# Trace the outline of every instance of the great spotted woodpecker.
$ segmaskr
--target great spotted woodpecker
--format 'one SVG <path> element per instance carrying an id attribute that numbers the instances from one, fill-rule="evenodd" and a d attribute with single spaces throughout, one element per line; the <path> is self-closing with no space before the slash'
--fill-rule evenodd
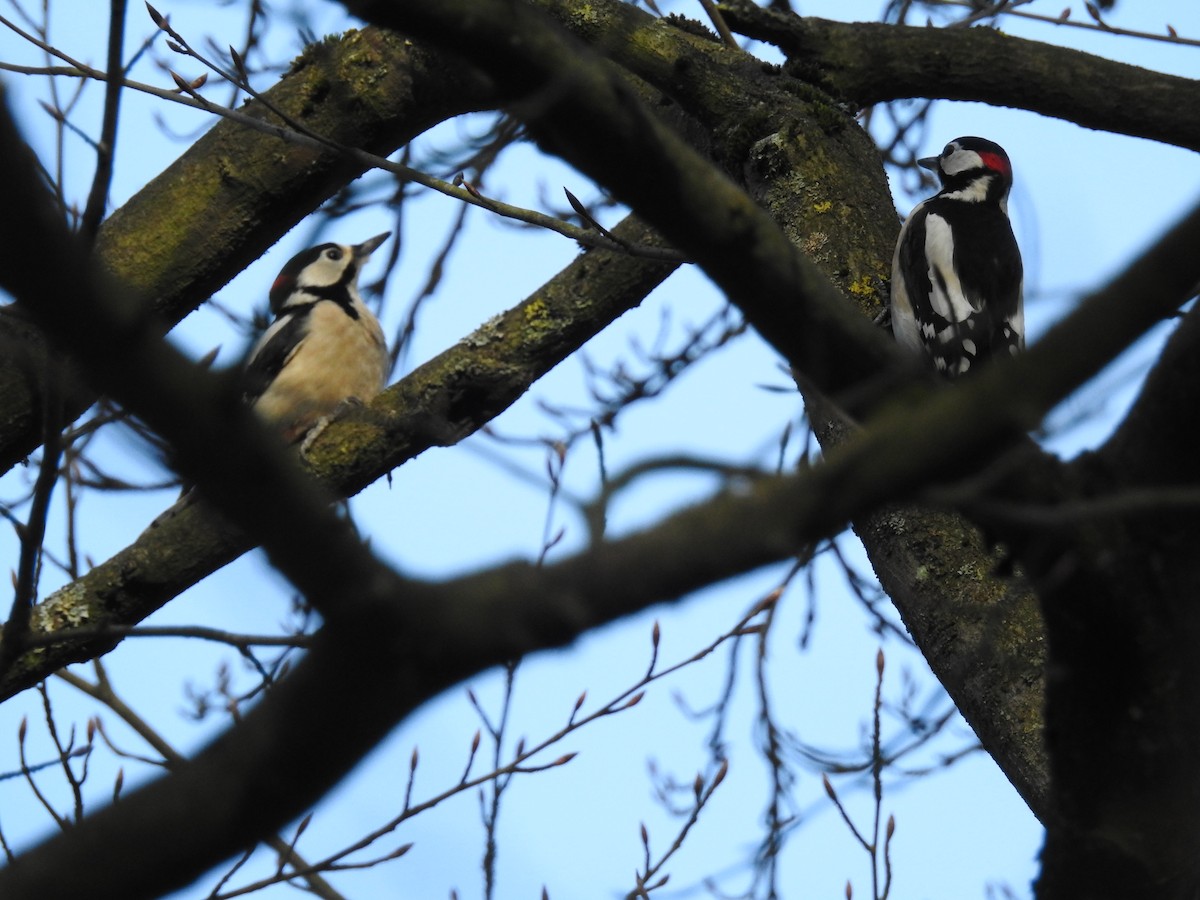
<path id="1" fill-rule="evenodd" d="M 390 231 L 356 245 L 324 244 L 300 252 L 283 267 L 273 284 L 268 298 L 275 319 L 252 350 L 244 369 L 243 396 L 256 412 L 279 431 L 286 442 L 293 443 L 312 436 L 345 402 L 367 402 L 382 390 L 391 365 L 380 323 L 361 300 L 357 286 L 359 272 L 374 251 L 389 237 Z"/>
<path id="2" fill-rule="evenodd" d="M 938 371 L 955 378 L 996 357 L 1014 354 L 1024 346 L 1021 255 L 1007 215 L 1007 199 L 1012 183 L 1012 166 L 1002 147 L 980 137 L 960 137 L 946 145 L 940 156 L 920 159 L 918 164 L 939 174 L 941 190 L 915 207 L 904 224 L 894 253 L 891 290 L 891 320 L 896 341 L 929 357 Z"/>

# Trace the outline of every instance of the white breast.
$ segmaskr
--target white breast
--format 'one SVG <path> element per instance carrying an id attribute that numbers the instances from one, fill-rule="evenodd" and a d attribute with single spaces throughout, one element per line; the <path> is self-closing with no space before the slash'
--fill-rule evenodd
<path id="1" fill-rule="evenodd" d="M 374 315 L 360 306 L 360 319 L 352 319 L 335 302 L 321 301 L 309 313 L 309 331 L 288 358 L 278 375 L 254 404 L 254 408 L 265 420 L 283 425 L 285 440 L 297 440 L 322 417 L 329 415 L 350 397 L 366 403 L 376 396 L 384 386 L 390 363 L 382 330 Z"/>

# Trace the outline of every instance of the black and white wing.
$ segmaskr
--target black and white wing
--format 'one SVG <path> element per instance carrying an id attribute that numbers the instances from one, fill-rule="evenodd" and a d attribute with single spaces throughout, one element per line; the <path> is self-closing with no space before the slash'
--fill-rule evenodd
<path id="1" fill-rule="evenodd" d="M 911 215 L 895 252 L 893 286 L 893 326 L 898 342 L 929 354 L 938 370 L 952 376 L 962 375 L 984 360 L 1018 352 L 1023 346 L 1022 271 L 1020 255 L 1007 217 L 1001 211 L 976 203 L 946 202 L 936 197 L 920 205 Z"/>
<path id="2" fill-rule="evenodd" d="M 267 390 L 283 368 L 296 353 L 303 343 L 309 328 L 308 313 L 311 308 L 311 303 L 305 307 L 293 308 L 279 318 L 266 330 L 253 349 L 242 373 L 242 393 L 244 402 L 252 406 Z"/>

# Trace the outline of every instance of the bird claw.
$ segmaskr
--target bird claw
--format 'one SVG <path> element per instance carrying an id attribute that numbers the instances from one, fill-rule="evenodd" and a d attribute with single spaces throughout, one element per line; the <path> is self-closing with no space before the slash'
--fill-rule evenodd
<path id="1" fill-rule="evenodd" d="M 332 416 L 321 416 L 307 432 L 299 448 L 300 455 L 304 458 L 308 458 L 308 453 L 311 447 L 320 435 L 328 426 L 332 420 Z"/>
<path id="2" fill-rule="evenodd" d="M 355 395 L 342 399 L 330 414 L 320 417 L 307 432 L 300 446 L 300 453 L 302 457 L 307 458 L 309 450 L 318 438 L 331 422 L 339 418 L 351 409 L 364 407 L 364 402 Z"/>

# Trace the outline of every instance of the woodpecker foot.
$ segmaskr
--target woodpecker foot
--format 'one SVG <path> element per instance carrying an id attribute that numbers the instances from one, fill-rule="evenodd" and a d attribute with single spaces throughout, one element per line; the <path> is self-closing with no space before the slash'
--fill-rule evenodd
<path id="1" fill-rule="evenodd" d="M 328 426 L 332 420 L 332 416 L 321 416 L 307 432 L 300 446 L 299 451 L 302 457 L 307 458 L 309 450 L 320 435 Z"/>
<path id="2" fill-rule="evenodd" d="M 330 423 L 345 414 L 350 409 L 362 407 L 365 403 L 357 397 L 353 396 L 341 400 L 332 412 L 328 415 L 320 417 L 307 432 L 300 446 L 300 452 L 303 457 L 307 457 L 309 450 L 323 431 L 327 428 Z"/>

